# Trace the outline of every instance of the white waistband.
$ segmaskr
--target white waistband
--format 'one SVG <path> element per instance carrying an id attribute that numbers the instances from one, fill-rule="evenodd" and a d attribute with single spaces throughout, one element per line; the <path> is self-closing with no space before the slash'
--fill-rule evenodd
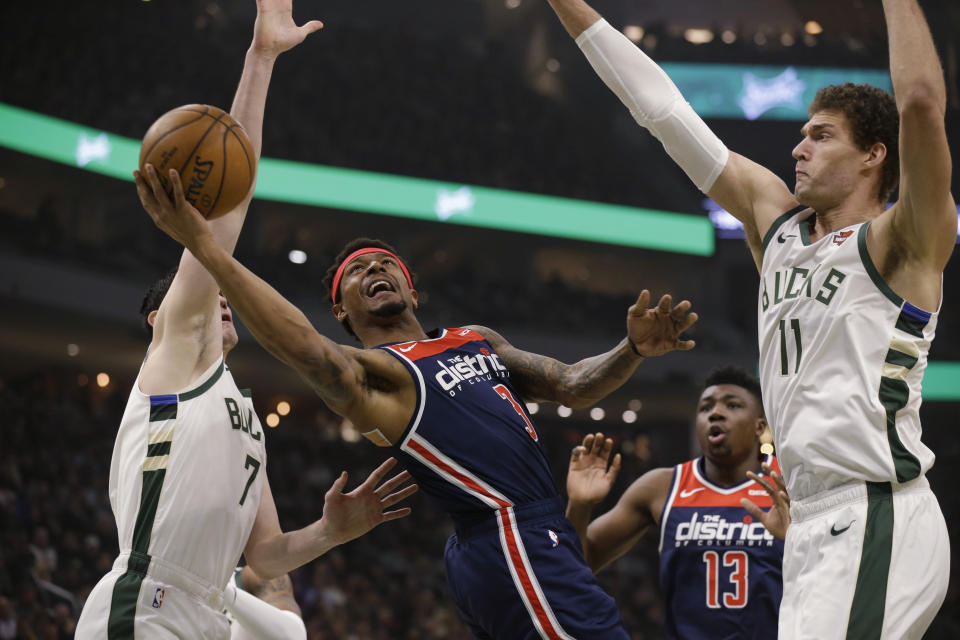
<path id="1" fill-rule="evenodd" d="M 790 509 L 792 520 L 800 521 L 823 514 L 851 503 L 865 500 L 868 495 L 868 483 L 859 481 L 854 483 L 847 484 L 800 499 L 792 501 Z M 929 490 L 929 483 L 924 475 L 902 484 L 894 483 L 889 483 L 893 493 L 914 490 Z"/>
<path id="2" fill-rule="evenodd" d="M 218 612 L 223 610 L 223 586 L 217 586 L 186 570 L 157 557 L 151 557 L 146 575 L 160 582 L 166 583 L 197 598 Z M 130 552 L 124 552 L 117 557 L 113 566 L 114 571 L 126 571 L 130 558 Z"/>

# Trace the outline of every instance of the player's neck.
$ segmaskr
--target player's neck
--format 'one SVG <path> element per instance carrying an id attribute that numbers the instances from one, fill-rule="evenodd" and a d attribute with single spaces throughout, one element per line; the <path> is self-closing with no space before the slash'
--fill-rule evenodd
<path id="1" fill-rule="evenodd" d="M 355 327 L 354 330 L 365 348 L 369 348 L 384 344 L 426 339 L 428 337 L 417 319 L 414 317 L 403 314 L 391 322 L 379 324 L 373 324 L 362 327 Z"/>
<path id="2" fill-rule="evenodd" d="M 808 219 L 805 223 L 814 222 L 814 226 L 810 230 L 810 240 L 815 241 L 837 230 L 874 219 L 884 212 L 884 206 L 874 197 L 852 195 L 852 196 L 833 206 L 815 208 L 816 214 L 815 218 Z"/>
<path id="3" fill-rule="evenodd" d="M 707 479 L 714 484 L 725 487 L 739 484 L 747 480 L 746 471 L 752 471 L 759 472 L 761 467 L 756 455 L 751 455 L 737 464 L 718 464 L 705 457 L 703 468 Z"/>

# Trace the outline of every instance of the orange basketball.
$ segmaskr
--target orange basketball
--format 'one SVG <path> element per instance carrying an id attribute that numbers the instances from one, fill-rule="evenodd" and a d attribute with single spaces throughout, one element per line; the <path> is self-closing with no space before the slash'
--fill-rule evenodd
<path id="1" fill-rule="evenodd" d="M 208 219 L 216 218 L 230 211 L 243 201 L 250 189 L 254 178 L 255 160 L 252 146 L 242 126 L 223 110 L 213 106 L 195 104 L 178 107 L 161 116 L 147 131 L 142 142 L 139 163 L 141 174 L 147 162 L 153 164 L 166 191 L 173 194 L 168 174 L 171 167 L 179 172 L 186 198 Z"/>

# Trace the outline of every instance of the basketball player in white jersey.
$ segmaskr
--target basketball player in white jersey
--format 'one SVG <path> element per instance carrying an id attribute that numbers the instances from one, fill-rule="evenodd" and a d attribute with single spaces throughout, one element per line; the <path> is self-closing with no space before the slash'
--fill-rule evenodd
<path id="1" fill-rule="evenodd" d="M 944 518 L 924 476 L 935 458 L 922 441 L 918 414 L 922 378 L 941 303 L 942 277 L 957 235 L 957 215 L 950 192 L 951 160 L 945 133 L 945 83 L 931 35 L 916 0 L 882 0 L 889 35 L 891 74 L 896 100 L 876 88 L 846 84 L 819 90 L 792 156 L 796 159 L 796 183 L 793 192 L 774 173 L 727 149 L 692 110 L 662 70 L 582 0 L 548 0 L 599 75 L 631 111 L 638 123 L 652 132 L 698 188 L 744 223 L 750 249 L 762 277 L 758 304 L 761 379 L 766 408 L 792 503 L 783 568 L 784 594 L 779 623 L 780 638 L 920 638 L 941 605 L 948 583 L 949 547 Z M 899 200 L 888 209 L 885 205 L 899 178 Z"/>
<path id="2" fill-rule="evenodd" d="M 75 630 L 77 639 L 164 638 L 230 638 L 229 626 L 223 612 L 223 590 L 242 553 L 259 574 L 267 579 L 284 573 L 390 519 L 406 515 L 410 509 L 383 511 L 413 488 L 392 493 L 408 476 L 402 473 L 376 487 L 395 461 L 384 462 L 354 493 L 342 494 L 347 476 L 343 473 L 326 495 L 322 519 L 301 530 L 283 533 L 265 471 L 264 433 L 248 394 L 237 388 L 223 358 L 238 341 L 230 311 L 215 282 L 190 253 L 184 251 L 176 275 L 142 308 L 153 338 L 131 393 L 117 436 L 111 464 L 109 494 L 117 525 L 121 553 L 112 570 L 92 589 Z M 275 58 L 323 26 L 316 20 L 299 27 L 292 20 L 290 0 L 260 0 L 252 44 L 247 54 L 231 115 L 245 127 L 258 158 L 266 94 Z M 218 245 L 233 252 L 253 190 L 237 209 L 210 223 Z M 148 210 L 163 192 L 150 165 L 153 189 L 136 173 L 137 193 Z"/>

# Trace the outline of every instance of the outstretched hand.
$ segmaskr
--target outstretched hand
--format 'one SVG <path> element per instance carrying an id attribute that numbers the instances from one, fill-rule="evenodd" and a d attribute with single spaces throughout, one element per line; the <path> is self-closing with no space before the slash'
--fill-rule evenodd
<path id="1" fill-rule="evenodd" d="M 586 435 L 582 444 L 572 449 L 567 478 L 567 492 L 571 502 L 594 505 L 603 500 L 608 494 L 619 472 L 621 465 L 621 457 L 619 453 L 614 456 L 612 464 L 607 468 L 613 446 L 613 440 L 599 433 Z"/>
<path id="2" fill-rule="evenodd" d="M 297 26 L 292 17 L 292 0 L 257 0 L 257 6 L 258 14 L 255 22 L 252 49 L 258 53 L 270 57 L 275 57 L 301 43 L 306 37 L 322 28 L 324 24 L 318 20 L 311 20 L 301 26 Z"/>
<path id="3" fill-rule="evenodd" d="M 204 236 L 212 235 L 209 224 L 195 207 L 186 200 L 183 187 L 178 172 L 172 169 L 168 173 L 167 179 L 172 188 L 172 196 L 165 191 L 159 175 L 153 165 L 148 163 L 144 169 L 144 173 L 133 171 L 137 192 L 143 206 L 157 227 L 181 244 L 192 251 Z"/>
<path id="4" fill-rule="evenodd" d="M 694 340 L 681 340 L 679 336 L 698 320 L 698 314 L 690 311 L 691 303 L 685 300 L 672 307 L 672 298 L 669 294 L 662 297 L 655 308 L 648 308 L 651 297 L 649 290 L 643 290 L 635 304 L 628 309 L 627 322 L 628 338 L 632 343 L 635 351 L 645 357 L 657 356 L 675 350 L 691 350 L 695 345 Z"/>
<path id="5" fill-rule="evenodd" d="M 790 510 L 790 501 L 782 475 L 772 469 L 768 463 L 763 463 L 762 468 L 764 472 L 773 482 L 751 471 L 747 471 L 747 476 L 762 486 L 771 497 L 773 505 L 769 511 L 765 511 L 748 498 L 741 498 L 741 505 L 755 518 L 760 521 L 773 536 L 783 541 L 791 521 Z"/>
<path id="6" fill-rule="evenodd" d="M 344 471 L 326 494 L 323 512 L 321 520 L 334 544 L 342 544 L 363 535 L 384 522 L 404 517 L 410 514 L 411 509 L 407 507 L 387 511 L 388 508 L 409 497 L 419 489 L 415 483 L 397 491 L 393 491 L 412 477 L 406 470 L 379 484 L 388 471 L 396 465 L 396 459 L 391 457 L 374 470 L 360 486 L 348 493 L 343 493 L 348 475 Z"/>

